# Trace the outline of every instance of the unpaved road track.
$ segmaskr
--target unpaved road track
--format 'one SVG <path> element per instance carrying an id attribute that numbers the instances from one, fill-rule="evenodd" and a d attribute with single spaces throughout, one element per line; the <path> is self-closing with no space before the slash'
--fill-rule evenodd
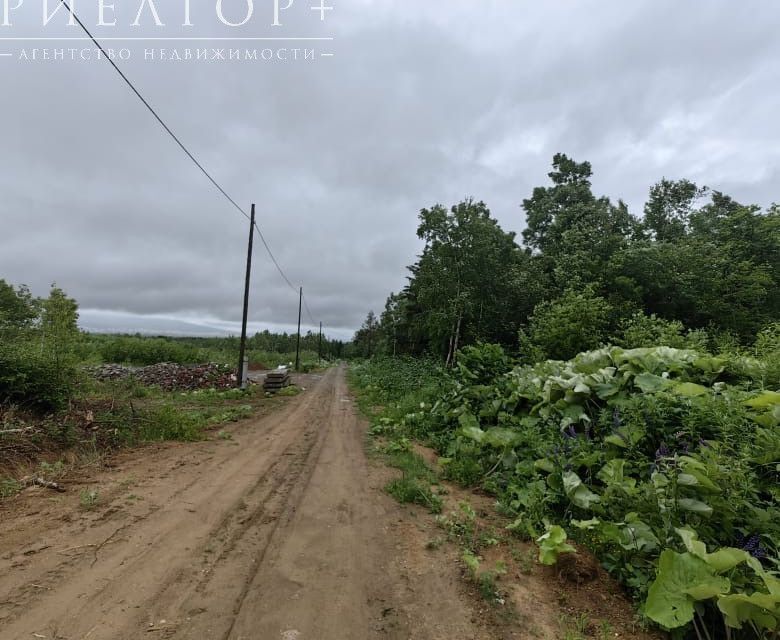
<path id="1" fill-rule="evenodd" d="M 0 511 L 0 639 L 104 640 L 178 638 L 205 640 L 259 640 L 476 639 L 496 637 L 478 621 L 479 615 L 458 585 L 457 569 L 424 552 L 424 534 L 381 489 L 388 472 L 365 460 L 364 427 L 357 417 L 346 387 L 344 368 L 334 368 L 276 412 L 238 425 L 230 439 L 165 446 L 119 457 L 119 468 L 88 480 L 102 492 L 99 508 L 86 512 L 80 509 L 77 486 L 62 498 L 42 491 L 24 499 L 21 512 Z"/>

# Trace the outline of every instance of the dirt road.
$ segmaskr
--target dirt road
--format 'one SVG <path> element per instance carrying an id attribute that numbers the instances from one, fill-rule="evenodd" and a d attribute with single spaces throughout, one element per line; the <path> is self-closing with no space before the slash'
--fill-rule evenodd
<path id="1" fill-rule="evenodd" d="M 63 497 L 34 488 L 9 510 L 0 510 L 0 639 L 5 640 L 39 638 L 81 640 L 182 638 L 202 640 L 258 640 L 477 639 L 494 637 L 479 621 L 479 611 L 458 583 L 458 568 L 433 555 L 425 555 L 423 529 L 382 491 L 387 471 L 365 459 L 363 429 L 346 389 L 344 368 L 333 368 L 302 394 L 271 414 L 239 424 L 228 437 L 192 444 L 172 444 L 121 455 L 113 470 L 101 471 L 83 479 L 85 493 L 71 483 Z M 96 509 L 83 509 L 92 489 L 100 493 Z"/>

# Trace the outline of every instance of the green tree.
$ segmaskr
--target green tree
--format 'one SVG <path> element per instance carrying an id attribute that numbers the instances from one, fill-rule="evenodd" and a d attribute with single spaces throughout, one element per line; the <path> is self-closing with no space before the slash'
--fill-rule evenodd
<path id="1" fill-rule="evenodd" d="M 652 238 L 660 242 L 676 241 L 683 237 L 688 231 L 696 202 L 708 192 L 707 187 L 700 188 L 694 183 L 684 179 L 675 181 L 664 179 L 650 189 L 649 199 L 645 206 L 643 228 L 650 234 Z"/>
<path id="2" fill-rule="evenodd" d="M 538 187 L 534 189 L 532 197 L 523 201 L 523 207 L 526 213 L 526 229 L 522 232 L 526 245 L 543 253 L 559 253 L 563 247 L 562 240 L 563 233 L 589 214 L 596 201 L 591 189 L 592 168 L 589 162 L 577 163 L 564 154 L 559 153 L 554 156 L 553 163 L 554 170 L 548 174 L 553 183 L 553 187 Z"/>
<path id="3" fill-rule="evenodd" d="M 626 322 L 616 337 L 625 343 L 659 340 L 676 344 L 701 345 L 706 333 L 712 343 L 738 340 L 741 345 L 752 343 L 759 329 L 780 317 L 780 209 L 776 204 L 764 212 L 759 207 L 742 205 L 723 193 L 703 188 L 690 181 L 663 179 L 650 189 L 642 221 L 633 217 L 623 202 L 595 196 L 591 186 L 592 166 L 559 153 L 554 156 L 549 185 L 536 188 L 523 204 L 526 216 L 523 247 L 493 219 L 485 202 L 468 199 L 448 209 L 441 205 L 421 210 L 417 233 L 425 248 L 410 270 L 409 284 L 401 293 L 391 295 L 379 321 L 375 348 L 390 354 L 436 354 L 452 366 L 461 347 L 482 342 L 514 346 L 518 330 L 523 327 L 521 352 L 541 357 L 569 357 L 580 350 L 593 347 Z M 366 352 L 366 326 L 356 336 Z"/>
<path id="4" fill-rule="evenodd" d="M 776 316 L 776 283 L 768 266 L 755 264 L 749 260 L 739 260 L 729 255 L 728 248 L 716 243 L 690 237 L 674 243 L 653 242 L 636 244 L 620 254 L 611 265 L 625 295 L 635 295 L 633 302 L 647 313 L 674 320 L 679 320 L 689 328 L 707 328 L 711 326 L 734 333 L 749 341 L 762 326 Z"/>
<path id="5" fill-rule="evenodd" d="M 53 286 L 48 298 L 44 300 L 33 299 L 26 287 L 15 288 L 0 281 L 0 305 L 2 317 L 0 326 L 0 401 L 47 410 L 57 409 L 69 398 L 76 377 L 73 350 L 79 334 L 76 326 L 77 308 L 75 301 L 67 297 L 62 290 Z"/>
<path id="6" fill-rule="evenodd" d="M 52 285 L 49 296 L 41 302 L 41 314 L 40 329 L 44 351 L 53 361 L 57 374 L 63 382 L 73 373 L 74 357 L 74 350 L 80 336 L 77 324 L 78 318 L 78 306 L 75 300 L 68 297 L 64 291 L 55 285 Z"/>
<path id="7" fill-rule="evenodd" d="M 38 318 L 39 312 L 37 301 L 33 298 L 29 290 L 25 285 L 21 285 L 16 288 L 0 278 L 0 335 L 8 336 L 10 332 L 17 333 L 22 330 L 29 329 Z"/>
<path id="8" fill-rule="evenodd" d="M 385 308 L 380 318 L 380 329 L 384 344 L 383 351 L 388 354 L 394 357 L 398 355 L 400 347 L 399 343 L 404 314 L 405 299 L 403 295 L 398 295 L 391 293 L 386 302 Z"/>
<path id="9" fill-rule="evenodd" d="M 587 289 L 580 292 L 569 289 L 559 299 L 540 303 L 534 310 L 527 327 L 521 330 L 520 335 L 521 357 L 525 360 L 546 358 L 560 360 L 570 359 L 580 352 L 596 348 L 606 339 L 610 325 L 611 306 L 606 300 Z"/>
<path id="10" fill-rule="evenodd" d="M 418 263 L 409 268 L 412 274 L 409 287 L 409 296 L 423 313 L 419 316 L 429 350 L 443 356 L 449 366 L 453 364 L 460 346 L 478 341 L 510 344 L 518 323 L 517 318 L 530 310 L 536 301 L 529 305 L 529 292 L 535 289 L 535 284 L 528 282 L 532 258 L 515 243 L 515 235 L 504 231 L 492 217 L 486 204 L 468 199 L 454 206 L 448 211 L 441 204 L 421 211 L 417 236 L 426 242 Z"/>
<path id="11" fill-rule="evenodd" d="M 554 289 L 552 297 L 568 287 L 592 285 L 602 293 L 608 290 L 608 267 L 611 257 L 627 246 L 632 236 L 636 234 L 639 225 L 623 202 L 613 205 L 607 197 L 595 198 L 591 188 L 591 166 L 589 162 L 577 163 L 564 154 L 556 154 L 553 160 L 554 171 L 549 174 L 553 185 L 534 189 L 532 197 L 523 201 L 527 225 L 523 237 L 526 244 L 540 253 L 543 263 L 550 274 Z"/>
<path id="12" fill-rule="evenodd" d="M 373 311 L 369 311 L 366 318 L 361 327 L 356 333 L 353 339 L 353 342 L 361 356 L 370 358 L 377 353 L 377 348 L 380 341 L 379 329 L 380 325 Z"/>

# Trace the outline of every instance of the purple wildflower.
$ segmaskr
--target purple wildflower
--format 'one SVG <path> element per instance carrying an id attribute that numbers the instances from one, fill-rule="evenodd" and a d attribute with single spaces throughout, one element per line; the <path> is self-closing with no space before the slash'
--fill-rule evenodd
<path id="1" fill-rule="evenodd" d="M 657 461 L 670 456 L 670 451 L 666 444 L 663 441 L 660 446 L 655 453 L 655 457 Z"/>
<path id="2" fill-rule="evenodd" d="M 757 534 L 753 534 L 748 536 L 740 536 L 738 544 L 741 549 L 748 552 L 752 556 L 757 559 L 761 560 L 767 558 L 767 550 L 761 546 L 761 537 Z"/>

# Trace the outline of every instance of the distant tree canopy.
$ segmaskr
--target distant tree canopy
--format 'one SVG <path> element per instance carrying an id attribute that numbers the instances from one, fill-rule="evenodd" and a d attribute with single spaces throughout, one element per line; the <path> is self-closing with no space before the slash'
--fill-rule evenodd
<path id="1" fill-rule="evenodd" d="M 776 204 L 764 211 L 753 205 L 743 205 L 724 194 L 687 181 L 663 179 L 651 188 L 642 218 L 632 216 L 624 202 L 595 196 L 591 187 L 592 167 L 558 153 L 554 158 L 550 185 L 537 187 L 523 203 L 527 223 L 519 245 L 514 233 L 503 231 L 484 203 L 468 199 L 448 209 L 439 204 L 420 212 L 417 235 L 425 244 L 417 262 L 409 267 L 408 285 L 402 292 L 391 294 L 378 321 L 372 313 L 356 336 L 353 350 L 366 356 L 370 337 L 372 354 L 435 354 L 451 365 L 459 348 L 478 342 L 497 343 L 529 357 L 566 358 L 610 340 L 628 340 L 645 326 L 679 342 L 693 329 L 698 343 L 723 341 L 746 344 L 780 316 L 780 208 Z"/>

